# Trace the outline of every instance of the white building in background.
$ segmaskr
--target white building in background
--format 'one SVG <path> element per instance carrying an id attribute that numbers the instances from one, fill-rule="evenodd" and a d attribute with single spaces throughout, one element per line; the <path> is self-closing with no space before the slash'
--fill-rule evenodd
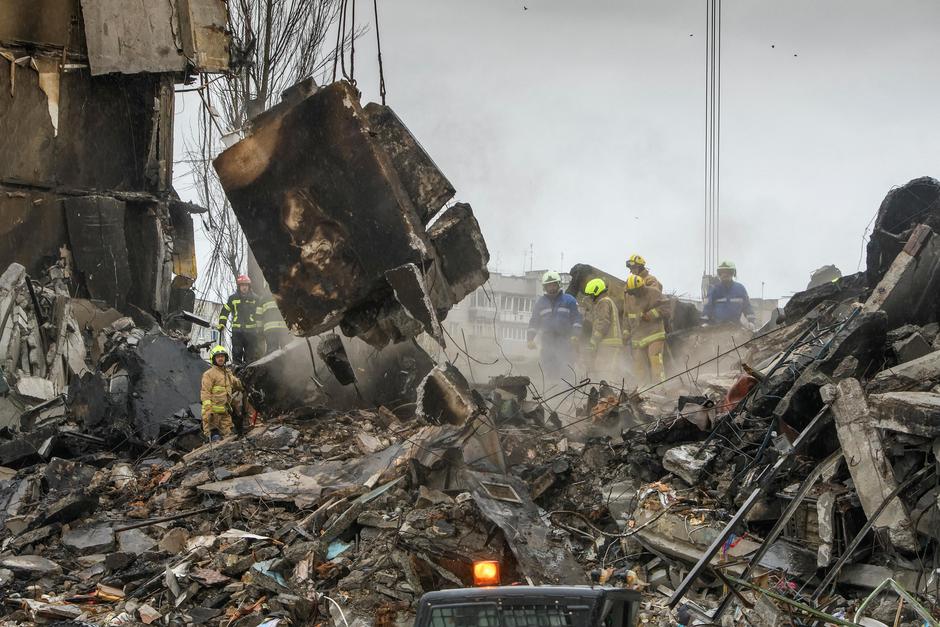
<path id="1" fill-rule="evenodd" d="M 208 328 L 193 324 L 190 334 L 190 345 L 196 345 L 203 344 L 209 342 L 213 345 L 220 344 L 220 334 L 216 327 L 222 308 L 222 303 L 200 299 L 196 299 L 194 311 L 193 313 L 210 321 L 211 326 Z M 202 350 L 201 355 L 208 360 L 208 351 Z"/>

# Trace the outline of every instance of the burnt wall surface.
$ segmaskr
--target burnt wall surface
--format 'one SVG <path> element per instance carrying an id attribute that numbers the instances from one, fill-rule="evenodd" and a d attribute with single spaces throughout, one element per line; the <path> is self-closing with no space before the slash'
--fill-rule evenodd
<path id="1" fill-rule="evenodd" d="M 170 272 L 166 271 L 169 242 L 176 234 L 183 240 L 192 241 L 192 220 L 188 214 L 174 216 L 173 230 L 165 229 L 172 192 L 166 183 L 171 179 L 168 134 L 172 136 L 172 84 L 163 76 L 152 74 L 91 76 L 87 69 L 58 72 L 58 91 L 43 83 L 37 70 L 0 61 L 0 84 L 14 86 L 12 95 L 6 89 L 0 98 L 0 195 L 0 267 L 21 262 L 32 276 L 40 276 L 59 259 L 63 250 L 72 251 L 74 292 L 123 309 L 128 302 L 150 312 L 162 312 L 168 305 Z M 39 67 L 45 68 L 49 60 L 38 58 Z M 57 127 L 52 122 L 58 105 Z"/>
<path id="2" fill-rule="evenodd" d="M 416 210 L 398 180 L 390 160 L 364 130 L 367 123 L 353 87 L 341 81 L 256 124 L 253 134 L 221 154 L 213 164 L 286 322 L 297 332 L 309 336 L 337 324 L 346 309 L 365 303 L 373 291 L 385 285 L 385 270 L 409 263 L 421 263 L 427 243 L 419 235 L 420 222 Z"/>

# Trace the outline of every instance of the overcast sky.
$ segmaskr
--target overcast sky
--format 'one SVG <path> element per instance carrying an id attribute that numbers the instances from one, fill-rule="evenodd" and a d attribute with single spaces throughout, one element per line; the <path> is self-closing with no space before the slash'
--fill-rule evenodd
<path id="1" fill-rule="evenodd" d="M 472 203 L 492 255 L 491 269 L 518 274 L 531 243 L 535 269 L 590 263 L 623 277 L 625 257 L 634 251 L 644 255 L 669 292 L 698 296 L 704 246 L 704 171 L 705 0 L 591 0 L 379 0 L 379 12 L 388 101 L 457 188 L 457 199 Z M 782 297 L 804 288 L 811 270 L 832 262 L 848 274 L 858 268 L 864 233 L 887 190 L 920 175 L 940 176 L 940 3 L 935 0 L 724 0 L 722 26 L 721 257 L 735 261 L 752 296 Z M 374 30 L 357 42 L 356 77 L 365 102 L 378 99 Z M 194 106 L 179 106 L 178 147 Z M 184 180 L 179 183 L 181 196 L 192 199 Z"/>

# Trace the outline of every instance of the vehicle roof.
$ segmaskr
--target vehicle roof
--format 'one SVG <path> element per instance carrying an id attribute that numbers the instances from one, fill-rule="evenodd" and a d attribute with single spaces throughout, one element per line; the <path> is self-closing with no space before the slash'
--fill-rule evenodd
<path id="1" fill-rule="evenodd" d="M 606 597 L 634 601 L 638 601 L 641 597 L 638 592 L 619 588 L 596 586 L 502 586 L 497 587 L 462 588 L 437 591 L 427 593 L 421 598 L 422 603 L 435 604 L 451 602 L 486 601 L 500 598 L 509 599 L 515 599 L 529 597 L 552 597 L 556 598 L 573 597 L 589 600 L 595 600 Z"/>

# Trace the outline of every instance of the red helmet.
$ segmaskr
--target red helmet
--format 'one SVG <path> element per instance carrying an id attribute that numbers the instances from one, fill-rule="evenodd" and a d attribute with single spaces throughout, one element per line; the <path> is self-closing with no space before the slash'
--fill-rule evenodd
<path id="1" fill-rule="evenodd" d="M 251 280 L 249 276 L 245 275 L 239 275 L 236 280 L 236 284 L 239 285 L 244 284 L 251 285 Z"/>

